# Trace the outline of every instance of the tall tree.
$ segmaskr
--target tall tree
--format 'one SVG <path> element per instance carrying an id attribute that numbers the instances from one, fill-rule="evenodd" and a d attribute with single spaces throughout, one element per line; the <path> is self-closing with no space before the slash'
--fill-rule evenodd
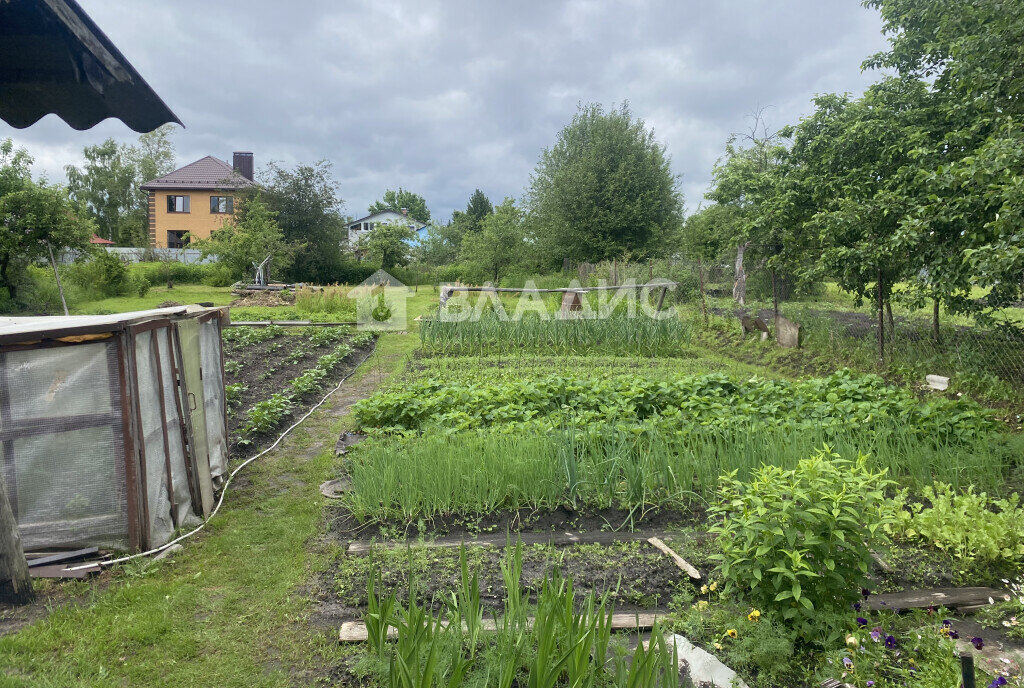
<path id="1" fill-rule="evenodd" d="M 253 263 L 260 265 L 269 255 L 274 276 L 284 273 L 289 269 L 295 253 L 302 246 L 285 243 L 283 233 L 276 220 L 276 213 L 269 208 L 258 193 L 241 199 L 235 216 L 227 220 L 221 228 L 213 232 L 209 238 L 194 242 L 193 247 L 202 250 L 203 256 L 216 255 L 221 265 L 227 266 L 235 277 L 240 278 L 253 275 Z"/>
<path id="2" fill-rule="evenodd" d="M 467 204 L 465 215 L 469 223 L 469 229 L 475 231 L 479 231 L 485 218 L 493 213 L 494 209 L 491 202 L 487 197 L 480 189 L 476 189 L 470 198 Z"/>
<path id="3" fill-rule="evenodd" d="M 382 199 L 371 204 L 368 209 L 368 213 L 376 213 L 390 210 L 400 213 L 403 208 L 407 210 L 409 216 L 418 221 L 425 224 L 430 221 L 431 215 L 424 198 L 417 194 L 400 188 L 396 190 L 386 190 Z"/>
<path id="4" fill-rule="evenodd" d="M 755 113 L 750 129 L 746 133 L 731 135 L 726 144 L 726 155 L 716 163 L 713 172 L 713 188 L 705 196 L 719 205 L 732 208 L 734 212 L 731 216 L 733 233 L 726 243 L 735 250 L 735 263 L 733 297 L 743 306 L 746 296 L 746 266 L 749 258 L 748 251 L 768 263 L 771 270 L 780 268 L 783 243 L 779 234 L 780 226 L 775 217 L 770 201 L 776 193 L 782 174 L 782 163 L 788 153 L 785 141 L 788 130 L 769 131 L 763 116 L 763 110 Z"/>
<path id="5" fill-rule="evenodd" d="M 553 264 L 560 264 L 564 258 L 593 261 L 615 258 L 627 253 L 640 257 L 662 255 L 669 251 L 681 227 L 683 202 L 678 177 L 672 173 L 669 156 L 642 120 L 634 118 L 626 104 L 607 112 L 598 104 L 589 104 L 580 108 L 569 125 L 562 129 L 554 146 L 544 150 L 531 178 L 528 200 L 536 235 L 542 238 L 548 260 Z"/>
<path id="6" fill-rule="evenodd" d="M 70 195 L 87 210 L 96 223 L 98 235 L 123 245 L 143 246 L 148 242 L 147 221 L 147 194 L 139 188 L 142 184 L 174 170 L 174 147 L 170 137 L 173 132 L 173 125 L 165 125 L 155 130 L 141 135 L 136 146 L 120 144 L 111 138 L 96 146 L 89 146 L 84 149 L 85 165 L 81 168 L 71 165 L 65 167 Z"/>
<path id="7" fill-rule="evenodd" d="M 347 240 L 344 219 L 341 214 L 343 202 L 338 193 L 339 185 L 333 178 L 332 164 L 324 159 L 313 164 L 299 164 L 291 171 L 271 162 L 260 175 L 263 201 L 276 215 L 276 220 L 283 233 L 285 242 L 301 245 L 285 275 L 292 281 L 328 283 L 336 279 L 341 260 L 342 247 Z"/>
<path id="8" fill-rule="evenodd" d="M 27 266 L 40 259 L 49 259 L 51 249 L 56 254 L 65 249 L 86 250 L 95 227 L 87 217 L 80 216 L 64 188 L 42 185 L 29 181 L 20 189 L 0 196 L 0 261 L 0 288 L 6 288 L 10 299 L 17 300 L 18 286 L 24 277 Z"/>
<path id="9" fill-rule="evenodd" d="M 138 170 L 128 151 L 128 147 L 117 143 L 114 139 L 110 138 L 98 145 L 84 148 L 85 165 L 81 168 L 69 164 L 65 168 L 70 193 L 75 200 L 87 208 L 96 223 L 100 236 L 121 245 L 143 245 L 143 214 L 137 198 Z"/>
<path id="10" fill-rule="evenodd" d="M 1021 176 L 1024 165 L 1024 57 L 1020 38 L 1024 33 L 1024 7 L 1020 3 L 991 0 L 865 0 L 865 5 L 880 10 L 891 47 L 867 60 L 864 66 L 895 70 L 903 79 L 922 81 L 928 90 L 936 133 L 930 146 L 915 155 L 916 184 L 921 185 L 913 203 L 907 204 L 898 232 L 899 248 L 921 256 L 929 288 L 953 310 L 996 309 L 1024 297 L 1024 253 L 1019 232 L 1024 212 Z M 971 287 L 981 287 L 989 292 L 983 301 L 971 299 Z"/>
<path id="11" fill-rule="evenodd" d="M 482 272 L 496 284 L 505 273 L 523 260 L 525 249 L 525 214 L 511 198 L 506 198 L 491 214 L 485 217 L 480 231 L 468 234 L 463 238 L 461 256 L 463 260 L 478 267 Z"/>

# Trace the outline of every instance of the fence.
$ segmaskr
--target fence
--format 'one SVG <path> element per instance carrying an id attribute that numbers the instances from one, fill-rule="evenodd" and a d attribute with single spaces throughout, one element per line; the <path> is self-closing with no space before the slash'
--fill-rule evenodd
<path id="1" fill-rule="evenodd" d="M 210 255 L 205 258 L 202 257 L 202 253 L 199 249 L 152 248 L 122 247 L 103 246 L 102 248 L 108 252 L 117 255 L 124 263 L 133 263 L 153 261 L 166 261 L 179 262 L 185 264 L 211 264 L 217 262 L 218 256 Z M 61 264 L 68 264 L 73 262 L 82 254 L 77 251 L 68 250 L 63 252 L 57 261 Z"/>

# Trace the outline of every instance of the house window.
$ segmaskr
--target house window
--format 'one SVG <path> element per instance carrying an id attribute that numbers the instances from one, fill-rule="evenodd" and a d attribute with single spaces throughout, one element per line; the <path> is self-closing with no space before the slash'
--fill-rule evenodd
<path id="1" fill-rule="evenodd" d="M 228 214 L 233 213 L 233 196 L 210 196 L 210 212 L 217 214 Z"/>
<path id="2" fill-rule="evenodd" d="M 184 248 L 189 244 L 189 239 L 186 235 L 187 231 L 167 231 L 167 247 L 178 249 Z"/>
<path id="3" fill-rule="evenodd" d="M 169 195 L 167 198 L 167 213 L 190 213 L 190 196 L 186 195 Z"/>

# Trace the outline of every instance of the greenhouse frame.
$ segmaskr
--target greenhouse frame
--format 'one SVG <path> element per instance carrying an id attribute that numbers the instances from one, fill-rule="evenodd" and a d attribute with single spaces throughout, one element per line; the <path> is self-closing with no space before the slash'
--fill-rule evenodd
<path id="1" fill-rule="evenodd" d="M 91 546 L 140 552 L 167 543 L 177 529 L 197 524 L 212 512 L 216 487 L 225 479 L 227 470 L 227 411 L 224 387 L 224 363 L 221 332 L 228 323 L 228 309 L 191 306 L 98 316 L 0 318 L 0 464 L 4 484 L 26 550 L 38 551 Z"/>

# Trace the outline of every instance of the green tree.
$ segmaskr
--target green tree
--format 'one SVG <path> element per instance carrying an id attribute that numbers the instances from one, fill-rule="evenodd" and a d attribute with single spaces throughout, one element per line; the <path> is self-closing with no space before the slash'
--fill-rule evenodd
<path id="1" fill-rule="evenodd" d="M 389 210 L 400 213 L 403 208 L 407 210 L 410 217 L 424 224 L 430 222 L 431 215 L 424 198 L 417 194 L 399 187 L 399 190 L 386 190 L 381 200 L 376 201 L 369 206 L 368 212 L 372 214 Z"/>
<path id="2" fill-rule="evenodd" d="M 41 259 L 49 259 L 51 249 L 55 255 L 66 249 L 87 251 L 90 237 L 96 228 L 92 222 L 78 213 L 66 190 L 60 187 L 42 185 L 27 181 L 20 188 L 0 196 L 0 261 L 0 287 L 5 288 L 10 299 L 16 301 L 18 296 L 18 286 L 23 279 L 27 266 Z"/>
<path id="3" fill-rule="evenodd" d="M 202 251 L 202 256 L 217 255 L 219 264 L 226 266 L 236 278 L 241 279 L 252 276 L 254 272 L 253 264 L 261 264 L 267 256 L 271 256 L 270 268 L 280 274 L 288 271 L 298 246 L 284 242 L 284 234 L 276 220 L 276 213 L 270 209 L 258 193 L 240 200 L 235 217 L 225 221 L 221 228 L 213 232 L 209 238 L 195 241 L 192 246 Z"/>
<path id="4" fill-rule="evenodd" d="M 89 146 L 84 149 L 85 165 L 81 168 L 71 165 L 65 167 L 69 192 L 74 200 L 85 207 L 97 225 L 99 235 L 122 245 L 142 246 L 148 243 L 147 220 L 147 195 L 139 186 L 174 169 L 174 147 L 170 139 L 173 125 L 165 125 L 141 136 L 137 146 L 121 145 L 111 138 L 96 146 Z"/>
<path id="5" fill-rule="evenodd" d="M 336 279 L 342 260 L 342 248 L 347 240 L 344 218 L 340 215 L 344 204 L 338 194 L 338 184 L 332 177 L 332 165 L 325 159 L 311 165 L 299 164 L 291 171 L 271 162 L 260 176 L 263 202 L 276 214 L 277 222 L 284 234 L 284 241 L 297 246 L 293 262 L 283 275 L 291 281 L 328 283 Z"/>
<path id="6" fill-rule="evenodd" d="M 465 212 L 465 215 L 469 223 L 469 229 L 475 231 L 479 231 L 485 218 L 494 212 L 493 205 L 484 193 L 480 189 L 476 189 L 469 199 Z"/>
<path id="7" fill-rule="evenodd" d="M 930 145 L 916 152 L 914 163 L 916 193 L 907 205 L 896 236 L 899 250 L 919 256 L 925 270 L 926 289 L 938 298 L 955 311 L 995 309 L 1020 299 L 1024 292 L 1024 255 L 1019 232 L 1024 212 L 1021 175 L 1024 159 L 1024 55 L 1019 38 L 1024 34 L 1024 6 L 999 0 L 868 0 L 863 4 L 880 10 L 891 48 L 868 59 L 863 66 L 894 70 L 904 79 L 923 83 L 929 95 L 934 133 Z M 986 299 L 978 301 L 971 298 L 971 286 L 987 289 Z"/>
<path id="8" fill-rule="evenodd" d="M 406 264 L 410 261 L 411 241 L 416 238 L 414 230 L 404 222 L 382 222 L 369 232 L 360 237 L 359 242 L 361 249 L 365 250 L 372 261 L 379 262 L 382 268 L 387 270 L 397 265 L 401 266 Z"/>
<path id="9" fill-rule="evenodd" d="M 142 245 L 144 241 L 143 215 L 137 199 L 138 169 L 128 153 L 128 147 L 117 143 L 112 137 L 98 145 L 84 148 L 85 165 L 80 169 L 72 164 L 65 167 L 69 190 L 73 198 L 87 209 L 97 224 L 98 235 L 122 245 Z"/>
<path id="10" fill-rule="evenodd" d="M 569 125 L 562 129 L 554 146 L 544 150 L 531 178 L 528 200 L 536 235 L 543 238 L 544 252 L 552 265 L 560 264 L 564 258 L 593 261 L 615 258 L 627 253 L 642 257 L 663 255 L 670 251 L 681 227 L 683 199 L 664 148 L 640 119 L 634 119 L 626 104 L 606 113 L 600 105 L 590 104 L 580 108 Z"/>
<path id="11" fill-rule="evenodd" d="M 777 220 L 771 201 L 775 196 L 783 174 L 783 161 L 787 155 L 785 140 L 788 130 L 769 132 L 763 118 L 763 112 L 757 112 L 754 117 L 750 130 L 742 135 L 733 135 L 727 140 L 726 155 L 717 162 L 713 171 L 713 188 L 705 196 L 720 206 L 731 208 L 729 230 L 731 234 L 725 243 L 735 252 L 734 286 L 733 296 L 742 306 L 746 297 L 746 261 L 752 256 L 775 270 L 781 268 L 784 244 L 780 232 L 785 229 Z"/>
<path id="12" fill-rule="evenodd" d="M 461 250 L 461 259 L 477 267 L 497 284 L 502 276 L 511 268 L 520 264 L 525 257 L 526 247 L 525 215 L 522 209 L 516 206 L 513 199 L 507 198 L 485 218 L 480 231 L 468 234 L 463 238 Z"/>

